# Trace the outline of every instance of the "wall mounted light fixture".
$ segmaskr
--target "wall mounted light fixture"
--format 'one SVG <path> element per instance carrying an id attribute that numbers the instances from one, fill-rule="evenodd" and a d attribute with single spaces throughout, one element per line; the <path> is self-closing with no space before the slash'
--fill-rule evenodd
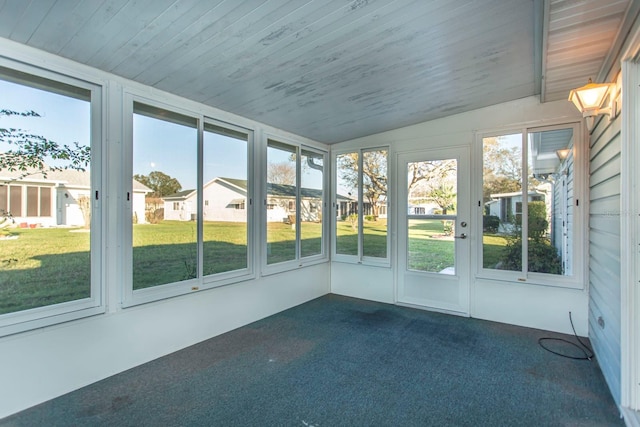
<path id="1" fill-rule="evenodd" d="M 562 149 L 558 149 L 556 152 L 556 154 L 560 161 L 564 161 L 568 156 L 571 150 L 570 148 L 564 148 Z"/>
<path id="2" fill-rule="evenodd" d="M 579 88 L 572 90 L 569 95 L 569 100 L 571 100 L 586 120 L 587 127 L 590 132 L 593 128 L 596 115 L 605 114 L 612 115 L 614 96 L 616 85 L 615 83 L 601 83 L 603 84 L 594 83 L 589 79 L 588 84 Z M 608 99 L 608 105 L 604 105 Z"/>

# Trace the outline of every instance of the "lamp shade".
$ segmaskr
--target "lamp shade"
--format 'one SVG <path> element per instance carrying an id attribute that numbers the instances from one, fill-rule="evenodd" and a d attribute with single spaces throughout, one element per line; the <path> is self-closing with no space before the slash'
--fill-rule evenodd
<path id="1" fill-rule="evenodd" d="M 556 152 L 557 157 L 562 161 L 564 161 L 568 156 L 571 150 L 570 148 L 564 148 L 562 149 L 558 149 Z"/>
<path id="2" fill-rule="evenodd" d="M 569 95 L 569 100 L 573 102 L 576 107 L 586 116 L 597 115 L 602 107 L 610 89 L 611 85 L 606 83 L 600 84 L 592 83 L 591 79 L 589 79 L 589 83 L 582 87 L 572 90 Z"/>

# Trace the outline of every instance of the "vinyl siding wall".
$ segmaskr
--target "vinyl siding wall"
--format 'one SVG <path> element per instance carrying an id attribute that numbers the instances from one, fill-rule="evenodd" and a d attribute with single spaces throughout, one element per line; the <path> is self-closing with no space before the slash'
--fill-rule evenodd
<path id="1" fill-rule="evenodd" d="M 589 257 L 589 335 L 600 366 L 616 402 L 620 403 L 620 377 L 621 361 L 620 332 L 621 328 L 620 279 L 621 272 L 620 251 L 620 215 L 621 185 L 620 177 L 621 165 L 621 137 L 620 133 L 621 121 L 619 116 L 611 121 L 606 117 L 600 120 L 591 135 L 589 160 L 590 164 L 589 186 L 590 192 L 589 241 L 590 252 Z"/>

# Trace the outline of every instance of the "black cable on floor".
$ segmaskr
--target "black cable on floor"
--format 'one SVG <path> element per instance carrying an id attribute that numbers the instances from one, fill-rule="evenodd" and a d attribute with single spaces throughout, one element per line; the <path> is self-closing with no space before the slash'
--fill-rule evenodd
<path id="1" fill-rule="evenodd" d="M 591 360 L 594 356 L 593 352 L 580 338 L 577 334 L 572 320 L 572 315 L 569 311 L 569 317 L 573 332 L 575 337 L 580 345 L 562 338 L 558 338 L 544 337 L 538 339 L 539 345 L 544 349 L 552 353 L 562 357 L 571 359 L 576 360 Z M 554 341 L 561 342 L 572 345 L 580 350 L 584 355 L 580 357 L 572 356 L 557 352 L 547 347 L 544 343 L 548 341 Z"/>

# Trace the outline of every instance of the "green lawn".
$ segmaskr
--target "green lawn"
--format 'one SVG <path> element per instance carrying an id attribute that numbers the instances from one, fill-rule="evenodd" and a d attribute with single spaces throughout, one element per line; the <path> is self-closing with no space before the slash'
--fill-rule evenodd
<path id="1" fill-rule="evenodd" d="M 68 229 L 52 228 L 50 229 L 16 229 L 12 231 L 19 239 L 0 241 L 0 314 L 90 297 L 90 277 L 89 232 L 72 232 Z"/>
<path id="2" fill-rule="evenodd" d="M 369 257 L 387 258 L 387 223 L 386 219 L 379 219 L 375 221 L 364 221 L 363 228 L 363 255 Z M 358 238 L 357 229 L 353 227 L 349 221 L 337 221 L 336 253 L 347 255 L 358 255 Z"/>
<path id="3" fill-rule="evenodd" d="M 19 238 L 10 240 L 0 240 L 0 314 L 90 297 L 90 257 L 89 252 L 90 234 L 84 230 L 61 228 L 40 228 L 36 229 L 15 229 L 11 231 Z M 166 221 L 157 225 L 135 224 L 133 231 L 133 264 L 134 290 L 188 279 L 195 276 L 197 255 L 195 222 Z M 204 226 L 204 274 L 208 275 L 246 268 L 247 248 L 245 223 L 207 222 Z M 453 265 L 453 240 L 444 236 L 442 221 L 412 221 L 409 232 L 409 268 L 425 271 L 438 271 Z M 269 223 L 268 232 L 267 259 L 270 264 L 295 259 L 295 228 L 283 223 Z M 387 257 L 387 220 L 377 221 L 366 221 L 364 225 L 364 256 Z M 322 253 L 321 223 L 301 223 L 301 250 L 303 257 Z M 348 222 L 339 222 L 337 226 L 337 252 L 343 254 L 357 254 L 357 234 Z M 506 241 L 502 236 L 484 235 L 484 268 L 493 268 L 499 260 Z"/>

